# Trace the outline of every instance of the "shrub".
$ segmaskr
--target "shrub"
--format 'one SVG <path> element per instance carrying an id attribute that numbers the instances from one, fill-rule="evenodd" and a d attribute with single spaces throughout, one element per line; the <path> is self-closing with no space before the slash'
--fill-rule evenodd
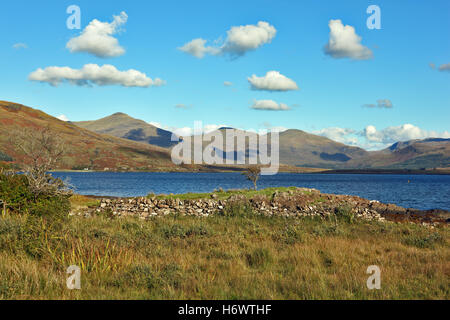
<path id="1" fill-rule="evenodd" d="M 43 217 L 66 217 L 70 210 L 69 194 L 65 195 L 61 194 L 57 195 L 47 194 L 43 194 L 35 195 L 30 188 L 28 179 L 25 175 L 13 174 L 0 174 L 0 198 L 6 205 L 6 210 L 15 213 L 23 213 Z"/>

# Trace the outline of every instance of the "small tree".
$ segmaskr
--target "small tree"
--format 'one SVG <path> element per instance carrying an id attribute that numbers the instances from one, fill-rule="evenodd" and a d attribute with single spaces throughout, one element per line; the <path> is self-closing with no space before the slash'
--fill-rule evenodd
<path id="1" fill-rule="evenodd" d="M 253 165 L 255 166 L 250 166 L 246 168 L 246 169 L 242 174 L 246 176 L 246 178 L 254 184 L 254 190 L 257 190 L 257 182 L 259 179 L 261 172 L 261 167 L 257 165 Z"/>
<path id="2" fill-rule="evenodd" d="M 46 195 L 67 196 L 72 192 L 62 180 L 53 178 L 48 172 L 56 167 L 60 161 L 64 153 L 64 141 L 59 135 L 51 131 L 49 127 L 33 130 L 28 128 L 12 133 L 11 139 L 22 159 L 21 164 L 24 173 L 28 180 L 30 191 L 37 197 L 44 194 Z"/>

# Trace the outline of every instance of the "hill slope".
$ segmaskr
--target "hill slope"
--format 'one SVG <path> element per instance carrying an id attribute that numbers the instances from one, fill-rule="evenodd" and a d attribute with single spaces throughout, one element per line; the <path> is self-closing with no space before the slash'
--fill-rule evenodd
<path id="1" fill-rule="evenodd" d="M 24 128 L 43 128 L 47 126 L 59 134 L 65 142 L 67 153 L 60 168 L 67 169 L 74 169 L 87 168 L 101 170 L 105 168 L 116 169 L 120 168 L 162 170 L 174 168 L 169 152 L 165 149 L 155 146 L 135 142 L 106 135 L 95 133 L 77 126 L 68 122 L 64 122 L 41 111 L 15 103 L 0 101 L 0 151 L 20 162 L 20 158 L 10 141 L 11 135 L 14 131 Z"/>
<path id="2" fill-rule="evenodd" d="M 126 114 L 122 113 L 116 113 L 112 115 L 98 120 L 90 121 L 74 122 L 77 126 L 99 133 L 111 135 L 116 137 L 128 139 L 133 141 L 142 142 L 166 148 L 171 147 L 177 143 L 171 141 L 172 132 L 158 128 L 142 120 L 133 118 Z"/>
<path id="3" fill-rule="evenodd" d="M 348 165 L 354 168 L 378 168 L 401 169 L 441 168 L 450 167 L 450 139 L 434 138 L 429 138 L 422 140 L 414 140 L 403 142 L 398 142 L 383 150 L 370 152 L 366 157 L 353 161 L 349 161 Z"/>
<path id="4" fill-rule="evenodd" d="M 345 166 L 347 162 L 353 159 L 358 159 L 367 156 L 368 152 L 363 149 L 358 147 L 348 146 L 344 144 L 336 142 L 328 138 L 312 134 L 299 130 L 288 130 L 280 133 L 280 162 L 292 165 L 309 166 L 313 166 L 325 168 L 339 168 Z"/>

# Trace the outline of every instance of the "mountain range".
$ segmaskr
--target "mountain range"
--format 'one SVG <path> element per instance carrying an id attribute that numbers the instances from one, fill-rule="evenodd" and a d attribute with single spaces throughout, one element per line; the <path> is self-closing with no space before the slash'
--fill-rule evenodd
<path id="1" fill-rule="evenodd" d="M 398 142 L 381 151 L 367 151 L 358 147 L 343 144 L 322 136 L 311 134 L 301 130 L 292 129 L 279 133 L 280 163 L 293 166 L 335 169 L 414 169 L 450 167 L 450 139 L 431 138 L 429 139 Z M 140 142 L 145 142 L 165 148 L 173 146 L 171 139 L 172 132 L 159 129 L 144 121 L 136 119 L 122 113 L 117 113 L 110 116 L 94 121 L 74 122 L 79 126 L 100 133 L 107 133 L 118 137 Z M 237 152 L 248 154 L 249 150 L 238 150 Z M 226 128 L 219 128 L 224 137 L 223 133 Z M 242 133 L 251 136 L 251 131 Z M 203 148 L 208 144 L 204 143 Z M 214 132 L 208 134 L 214 135 Z"/>
<path id="2" fill-rule="evenodd" d="M 68 150 L 63 167 L 67 169 L 86 168 L 100 170 L 109 169 L 160 170 L 189 170 L 194 168 L 187 166 L 176 167 L 171 160 L 171 150 L 178 142 L 172 141 L 172 132 L 158 128 L 142 120 L 136 119 L 124 113 L 117 113 L 98 120 L 75 122 L 64 122 L 41 111 L 18 104 L 0 100 L 0 160 L 6 161 L 12 159 L 20 161 L 20 155 L 16 153 L 8 138 L 11 133 L 24 127 L 38 128 L 47 126 L 56 131 L 66 142 Z M 332 169 L 402 169 L 443 168 L 450 167 L 450 139 L 433 138 L 398 142 L 383 150 L 377 151 L 367 151 L 361 148 L 340 143 L 325 137 L 308 133 L 301 130 L 292 129 L 279 133 L 280 164 L 296 167 L 308 167 Z M 244 150 L 236 150 L 237 153 L 246 154 L 250 153 L 247 142 Z M 239 131 L 248 136 L 257 135 L 253 133 Z M 202 142 L 203 149 L 208 143 Z M 227 127 L 217 130 L 223 132 Z M 270 142 L 270 133 L 267 140 Z"/>

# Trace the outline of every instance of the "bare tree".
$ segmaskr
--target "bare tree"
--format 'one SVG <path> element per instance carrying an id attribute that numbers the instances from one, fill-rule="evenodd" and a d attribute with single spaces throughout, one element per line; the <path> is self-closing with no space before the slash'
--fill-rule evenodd
<path id="1" fill-rule="evenodd" d="M 61 160 L 64 153 L 64 140 L 56 133 L 51 131 L 49 127 L 41 129 L 30 129 L 28 128 L 12 133 L 12 141 L 23 160 L 21 164 L 24 173 L 27 177 L 30 189 L 36 197 L 42 194 L 59 195 L 66 195 L 71 192 L 62 180 L 53 178 L 48 172 L 56 167 Z"/>
<path id="2" fill-rule="evenodd" d="M 257 182 L 259 179 L 261 172 L 261 167 L 258 165 L 253 165 L 255 166 L 250 166 L 246 168 L 246 169 L 242 174 L 246 176 L 246 178 L 254 184 L 254 190 L 257 190 Z"/>

